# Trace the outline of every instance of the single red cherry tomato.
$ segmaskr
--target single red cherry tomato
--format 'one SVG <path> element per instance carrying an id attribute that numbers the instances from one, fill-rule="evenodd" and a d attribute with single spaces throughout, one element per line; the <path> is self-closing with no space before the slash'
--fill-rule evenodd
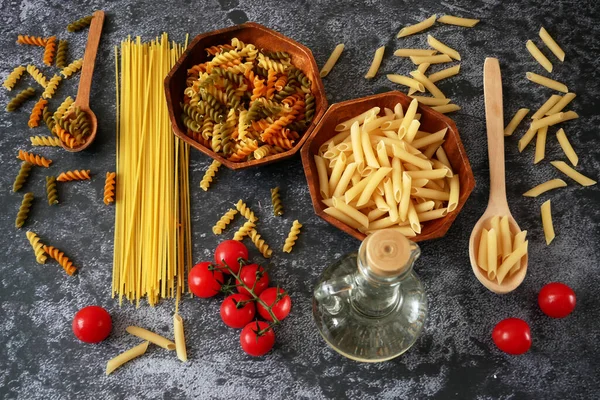
<path id="1" fill-rule="evenodd" d="M 550 317 L 555 318 L 563 318 L 569 315 L 574 310 L 576 303 L 576 296 L 573 290 L 568 286 L 562 283 L 554 282 L 546 285 L 542 288 L 538 296 L 538 304 L 543 312 Z"/>
<path id="2" fill-rule="evenodd" d="M 256 264 L 250 264 L 243 267 L 240 271 L 239 277 L 249 288 L 253 289 L 255 295 L 259 296 L 264 290 L 268 288 L 269 281 L 269 277 L 266 271 L 260 266 Z M 243 286 L 242 287 L 239 280 L 236 280 L 237 288 L 237 292 L 249 295 L 251 294 Z"/>
<path id="3" fill-rule="evenodd" d="M 523 320 L 516 318 L 509 318 L 499 322 L 494 328 L 492 334 L 492 338 L 497 347 L 503 352 L 514 355 L 519 355 L 528 351 L 532 342 L 530 329 L 528 324 Z"/>
<path id="4" fill-rule="evenodd" d="M 261 356 L 269 352 L 273 347 L 275 340 L 275 335 L 273 329 L 269 327 L 269 323 L 262 321 L 254 321 L 245 326 L 240 335 L 240 341 L 242 349 L 248 354 L 252 356 Z"/>
<path id="5" fill-rule="evenodd" d="M 248 261 L 248 250 L 244 244 L 239 241 L 233 240 L 225 240 L 219 244 L 215 250 L 215 260 L 216 264 L 221 265 L 226 264 L 237 274 L 240 268 L 238 259 L 241 258 Z M 225 274 L 230 274 L 229 270 L 225 266 L 222 270 Z"/>
<path id="6" fill-rule="evenodd" d="M 289 315 L 291 308 L 291 298 L 287 295 L 283 289 L 272 287 L 263 291 L 259 297 L 267 306 L 271 306 L 271 309 L 276 318 L 280 321 Z M 258 314 L 268 321 L 272 321 L 273 320 L 267 309 L 259 302 L 257 304 Z"/>
<path id="7" fill-rule="evenodd" d="M 223 275 L 221 271 L 217 270 L 212 270 L 209 268 L 212 264 L 209 262 L 200 262 L 191 269 L 188 278 L 188 283 L 191 291 L 197 296 L 203 298 L 207 298 L 215 296 L 220 290 L 223 283 Z"/>
<path id="8" fill-rule="evenodd" d="M 75 315 L 73 320 L 72 327 L 75 336 L 80 340 L 87 343 L 99 343 L 108 337 L 112 328 L 112 321 L 109 313 L 103 308 L 99 306 L 87 306 L 78 311 Z"/>
<path id="9" fill-rule="evenodd" d="M 242 328 L 252 321 L 255 315 L 255 306 L 250 297 L 245 294 L 238 293 L 229 296 L 224 300 L 220 308 L 220 314 L 223 321 L 227 326 L 234 328 Z"/>

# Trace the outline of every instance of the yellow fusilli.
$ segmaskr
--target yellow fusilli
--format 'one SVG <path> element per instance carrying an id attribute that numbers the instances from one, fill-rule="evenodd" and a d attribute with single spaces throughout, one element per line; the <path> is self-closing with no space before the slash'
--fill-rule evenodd
<path id="1" fill-rule="evenodd" d="M 11 72 L 6 78 L 3 83 L 3 86 L 9 91 L 11 91 L 22 76 L 26 70 L 26 67 L 22 66 L 19 66 L 14 68 Z"/>
<path id="2" fill-rule="evenodd" d="M 293 223 L 293 224 L 283 247 L 283 251 L 287 253 L 291 253 L 293 247 L 300 233 L 300 229 L 302 228 L 302 224 L 297 220 L 296 219 Z"/>
<path id="3" fill-rule="evenodd" d="M 47 79 L 39 70 L 38 68 L 31 64 L 27 66 L 27 71 L 32 77 L 35 81 L 43 87 L 46 88 L 47 84 L 48 84 Z"/>
<path id="4" fill-rule="evenodd" d="M 264 239 L 262 239 L 260 234 L 254 229 L 252 229 L 249 233 L 249 235 L 252 241 L 258 250 L 260 251 L 264 258 L 270 258 L 272 254 L 272 249 L 266 243 Z"/>
<path id="5" fill-rule="evenodd" d="M 250 231 L 254 229 L 256 225 L 255 224 L 255 223 L 251 221 L 247 221 L 243 224 L 244 225 L 237 230 L 234 235 L 233 240 L 239 241 L 243 240 L 244 237 L 249 235 Z"/>
<path id="6" fill-rule="evenodd" d="M 218 170 L 221 165 L 220 161 L 214 160 L 209 167 L 205 173 L 200 183 L 200 187 L 205 191 L 207 191 L 209 187 L 212 182 L 214 177 Z"/>
<path id="7" fill-rule="evenodd" d="M 52 98 L 58 86 L 58 84 L 63 80 L 62 76 L 58 75 L 54 75 L 47 83 L 47 85 L 42 95 L 43 98 L 48 99 Z"/>
<path id="8" fill-rule="evenodd" d="M 46 262 L 47 258 L 45 251 L 43 249 L 44 246 L 37 234 L 31 231 L 27 231 L 26 236 L 30 243 L 33 249 L 35 254 L 36 260 L 39 264 L 43 264 Z"/>
<path id="9" fill-rule="evenodd" d="M 68 78 L 81 69 L 83 61 L 83 59 L 77 59 L 61 70 L 60 73 L 66 78 Z"/>
<path id="10" fill-rule="evenodd" d="M 60 147 L 60 140 L 58 137 L 48 136 L 31 136 L 30 139 L 32 146 L 43 146 L 56 147 Z"/>
<path id="11" fill-rule="evenodd" d="M 236 204 L 236 208 L 240 213 L 243 217 L 250 221 L 255 222 L 259 221 L 258 220 L 254 213 L 245 203 L 241 198 Z"/>
<path id="12" fill-rule="evenodd" d="M 229 209 L 216 223 L 213 227 L 212 230 L 214 234 L 218 235 L 222 233 L 222 232 L 229 224 L 233 219 L 237 213 L 238 211 L 233 209 Z"/>

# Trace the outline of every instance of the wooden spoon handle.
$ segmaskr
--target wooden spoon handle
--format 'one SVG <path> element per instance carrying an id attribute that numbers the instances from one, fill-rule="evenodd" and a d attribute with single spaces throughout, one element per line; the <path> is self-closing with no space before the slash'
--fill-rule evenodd
<path id="1" fill-rule="evenodd" d="M 96 57 L 101 36 L 105 12 L 100 10 L 93 13 L 93 18 L 89 29 L 87 42 L 85 50 L 82 68 L 80 78 L 76 101 L 81 108 L 88 109 L 92 80 Z"/>
<path id="2" fill-rule="evenodd" d="M 497 59 L 493 58 L 486 58 L 484 65 L 484 91 L 488 146 L 488 150 L 490 173 L 490 195 L 489 204 L 508 208 L 506 199 L 505 176 L 504 141 L 503 107 L 502 96 L 502 83 L 499 63 Z"/>

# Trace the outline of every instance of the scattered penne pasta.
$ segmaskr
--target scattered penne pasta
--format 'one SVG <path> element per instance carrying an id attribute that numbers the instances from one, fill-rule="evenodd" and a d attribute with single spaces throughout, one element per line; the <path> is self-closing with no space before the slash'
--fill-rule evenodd
<path id="1" fill-rule="evenodd" d="M 441 23 L 471 28 L 475 26 L 475 25 L 481 21 L 478 19 L 472 19 L 446 15 L 437 19 L 437 21 Z"/>
<path id="2" fill-rule="evenodd" d="M 431 27 L 435 23 L 437 16 L 435 14 L 423 21 L 416 24 L 405 27 L 401 29 L 397 35 L 397 38 L 399 38 L 415 34 L 425 30 Z"/>
<path id="3" fill-rule="evenodd" d="M 568 93 L 568 89 L 566 85 L 560 82 L 531 72 L 527 72 L 525 77 L 531 81 L 538 84 L 561 92 Z"/>
<path id="4" fill-rule="evenodd" d="M 551 164 L 566 175 L 577 182 L 583 186 L 591 186 L 596 184 L 597 182 L 586 176 L 582 174 L 570 167 L 563 161 L 552 161 Z"/>
<path id="5" fill-rule="evenodd" d="M 541 215 L 543 227 L 544 234 L 547 246 L 551 243 L 555 237 L 555 233 L 553 225 L 552 217 L 551 212 L 551 202 L 552 201 L 548 200 L 542 204 L 541 209 Z"/>
<path id="6" fill-rule="evenodd" d="M 568 185 L 561 179 L 553 179 L 536 186 L 523 194 L 523 196 L 528 197 L 536 197 L 550 190 L 562 187 L 566 187 Z"/>
<path id="7" fill-rule="evenodd" d="M 382 61 L 385 50 L 385 46 L 380 46 L 376 51 L 370 67 L 368 71 L 365 76 L 366 79 L 370 79 L 375 77 L 379 69 L 380 65 Z"/>
<path id="8" fill-rule="evenodd" d="M 552 72 L 553 68 L 552 64 L 550 61 L 540 50 L 530 39 L 526 43 L 526 47 L 529 52 L 538 63 L 549 72 Z"/>
<path id="9" fill-rule="evenodd" d="M 424 49 L 401 48 L 394 51 L 394 55 L 399 57 L 422 56 L 432 56 L 436 54 L 437 52 L 436 50 Z"/>
<path id="10" fill-rule="evenodd" d="M 513 117 L 509 123 L 505 128 L 504 131 L 504 135 L 507 136 L 511 136 L 524 118 L 529 112 L 530 110 L 526 108 L 522 108 L 517 111 L 517 112 Z"/>
<path id="11" fill-rule="evenodd" d="M 124 364 L 146 353 L 146 351 L 150 341 L 146 341 L 120 354 L 114 358 L 108 361 L 106 371 L 106 375 L 111 374 L 115 370 Z"/>
<path id="12" fill-rule="evenodd" d="M 578 162 L 578 157 L 565 134 L 564 130 L 561 127 L 556 134 L 557 139 L 563 151 L 573 166 L 577 166 Z"/>
<path id="13" fill-rule="evenodd" d="M 322 77 L 326 77 L 336 64 L 344 49 L 344 44 L 342 43 L 343 44 L 338 44 L 333 51 L 323 67 L 320 72 L 320 76 Z"/>
<path id="14" fill-rule="evenodd" d="M 564 62 L 565 57 L 565 53 L 562 49 L 543 27 L 539 30 L 539 36 L 546 45 L 554 54 L 561 62 Z"/>
<path id="15" fill-rule="evenodd" d="M 427 35 L 427 39 L 429 46 L 430 46 L 441 53 L 446 55 L 456 60 L 460 61 L 461 57 L 459 53 L 454 49 L 443 43 L 435 38 L 431 35 Z"/>

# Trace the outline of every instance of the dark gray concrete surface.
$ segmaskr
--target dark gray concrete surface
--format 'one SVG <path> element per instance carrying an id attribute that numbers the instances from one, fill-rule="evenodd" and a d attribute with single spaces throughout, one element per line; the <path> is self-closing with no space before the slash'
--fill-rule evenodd
<path id="1" fill-rule="evenodd" d="M 538 108 L 552 92 L 525 80 L 525 71 L 545 73 L 524 49 L 527 38 L 540 43 L 537 32 L 543 24 L 567 51 L 565 63 L 555 62 L 554 78 L 564 81 L 578 95 L 571 107 L 582 117 L 564 126 L 580 157 L 580 170 L 597 179 L 600 175 L 600 156 L 598 141 L 600 8 L 596 1 L 385 1 L 290 2 L 237 0 L 164 2 L 146 1 L 38 1 L 0 0 L 0 74 L 3 79 L 14 66 L 32 62 L 41 66 L 41 49 L 15 45 L 16 34 L 53 35 L 70 40 L 69 59 L 83 55 L 86 33 L 69 33 L 64 29 L 69 22 L 96 9 L 105 9 L 107 16 L 94 79 L 92 106 L 101 122 L 97 140 L 88 151 L 72 155 L 56 148 L 38 148 L 34 151 L 55 160 L 49 171 L 35 170 L 23 191 L 33 191 L 37 199 L 24 229 L 14 229 L 14 220 L 22 195 L 9 192 L 20 163 L 15 158 L 18 149 L 32 150 L 28 136 L 46 133 L 45 127 L 29 130 L 27 122 L 31 101 L 19 113 L 0 112 L 2 234 L 0 244 L 5 257 L 0 266 L 0 397 L 27 399 L 250 398 L 373 398 L 590 399 L 600 397 L 598 351 L 600 336 L 598 297 L 600 221 L 598 186 L 582 188 L 550 166 L 549 160 L 565 159 L 550 128 L 546 159 L 534 167 L 532 146 L 519 155 L 516 145 L 525 128 L 506 140 L 507 190 L 513 215 L 530 235 L 529 272 L 521 288 L 504 297 L 490 293 L 473 277 L 467 252 L 469 232 L 487 205 L 488 172 L 482 86 L 482 67 L 485 57 L 497 56 L 502 64 L 505 115 L 510 118 L 519 107 Z M 445 238 L 421 244 L 423 255 L 414 267 L 426 286 L 431 310 L 423 335 L 408 353 L 390 362 L 364 365 L 343 358 L 327 347 L 312 324 L 311 291 L 322 269 L 347 252 L 356 250 L 360 243 L 314 216 L 299 158 L 270 166 L 237 172 L 222 170 L 208 194 L 197 186 L 210 160 L 195 150 L 191 156 L 194 261 L 208 260 L 219 239 L 210 230 L 217 217 L 241 196 L 258 212 L 266 239 L 274 248 L 272 278 L 289 291 L 293 299 L 293 312 L 277 331 L 276 347 L 267 357 L 255 359 L 245 355 L 239 347 L 239 332 L 225 327 L 218 319 L 219 300 L 184 299 L 180 310 L 186 322 L 189 363 L 181 364 L 173 354 L 152 346 L 147 354 L 107 377 L 103 374 L 106 361 L 139 341 L 125 333 L 125 327 L 135 323 L 171 337 L 173 302 L 165 301 L 155 308 L 119 305 L 110 297 L 113 239 L 114 208 L 102 204 L 103 175 L 115 165 L 115 102 L 113 47 L 128 35 L 140 35 L 147 40 L 166 30 L 174 40 L 249 20 L 262 23 L 310 47 L 321 66 L 337 42 L 347 46 L 337 66 L 324 82 L 330 104 L 395 88 L 384 73 L 409 73 L 411 62 L 391 56 L 396 47 L 426 46 L 426 34 L 396 40 L 400 27 L 419 21 L 437 12 L 483 19 L 475 29 L 438 25 L 429 32 L 462 52 L 461 75 L 439 83 L 440 88 L 464 109 L 454 115 L 477 180 L 477 187 Z M 76 341 L 69 326 L 76 310 L 92 303 L 109 309 L 115 325 L 110 339 L 96 346 Z M 534 342 L 529 353 L 516 357 L 500 353 L 491 342 L 491 330 L 499 320 L 519 316 L 530 323 Z M 538 290 L 551 280 L 571 284 L 578 296 L 577 310 L 568 318 L 555 321 L 543 315 L 536 304 Z M 24 234 L 29 228 L 71 255 L 81 272 L 68 278 L 55 263 L 37 264 Z M 60 206 L 48 207 L 45 198 L 44 175 L 74 168 L 90 168 L 95 178 L 90 182 L 60 186 Z M 551 197 L 557 238 L 549 247 L 544 242 L 538 206 Z M 570 186 L 534 199 L 520 196 L 530 187 L 554 176 L 564 178 Z M 279 251 L 290 224 L 296 218 L 305 225 L 292 255 Z M 377 78 L 368 81 L 363 78 L 376 47 L 386 44 L 386 55 Z M 272 218 L 268 188 L 280 185 L 286 210 L 283 218 Z M 76 95 L 75 80 L 60 86 L 52 107 L 67 95 Z M 1 89 L 2 110 L 13 94 Z M 41 69 L 49 76 L 55 70 L 45 67 Z"/>

